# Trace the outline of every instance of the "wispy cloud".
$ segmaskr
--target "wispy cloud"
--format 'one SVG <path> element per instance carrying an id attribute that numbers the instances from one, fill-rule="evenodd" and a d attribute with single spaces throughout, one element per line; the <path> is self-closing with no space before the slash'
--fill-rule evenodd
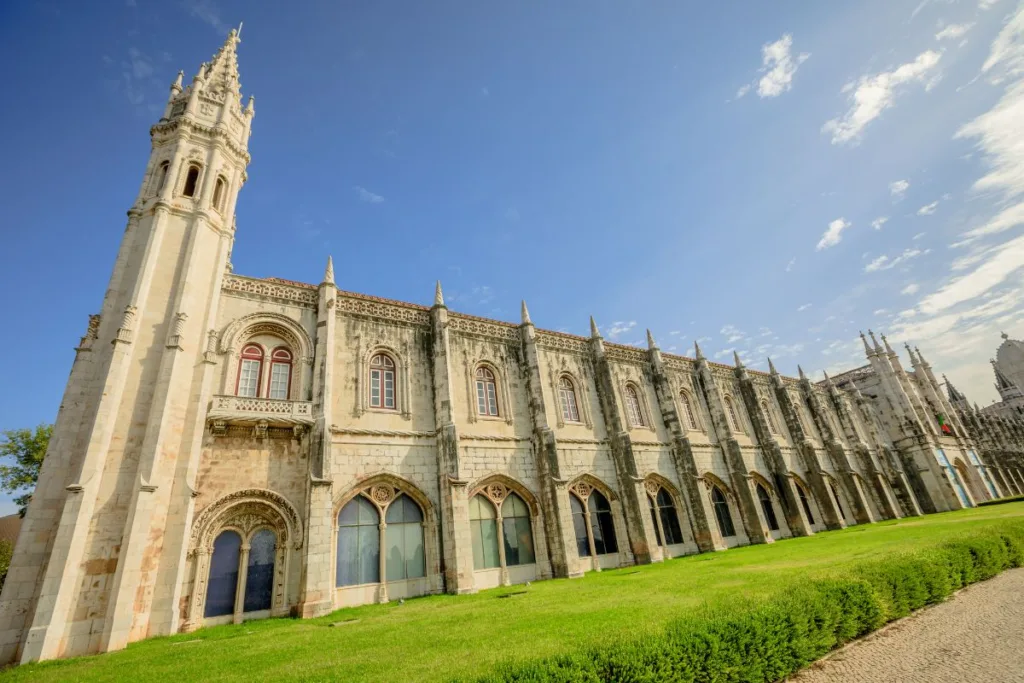
<path id="1" fill-rule="evenodd" d="M 884 216 L 874 219 L 871 223 L 871 227 L 875 230 L 881 230 L 884 224 L 888 222 L 889 218 Z"/>
<path id="2" fill-rule="evenodd" d="M 849 83 L 842 91 L 850 93 L 851 107 L 844 116 L 827 121 L 822 128 L 822 132 L 831 135 L 832 144 L 844 144 L 857 141 L 867 125 L 877 118 L 887 109 L 893 106 L 898 89 L 909 83 L 925 81 L 927 77 L 933 74 L 941 58 L 941 53 L 933 50 L 929 50 L 920 54 L 913 61 L 901 65 L 892 70 L 864 77 L 855 83 Z"/>
<path id="3" fill-rule="evenodd" d="M 890 182 L 889 187 L 890 195 L 895 199 L 902 199 L 905 195 L 910 186 L 909 181 L 903 179 Z"/>
<path id="4" fill-rule="evenodd" d="M 940 41 L 945 40 L 952 40 L 960 38 L 968 32 L 974 25 L 973 22 L 968 24 L 952 24 L 948 25 L 939 32 L 935 34 L 935 39 Z"/>
<path id="5" fill-rule="evenodd" d="M 791 53 L 793 40 L 791 34 L 785 34 L 777 41 L 762 46 L 763 69 L 765 75 L 759 80 L 757 91 L 760 98 L 775 97 L 791 89 L 793 78 L 801 64 L 809 58 L 809 53 L 802 53 L 794 57 Z"/>
<path id="6" fill-rule="evenodd" d="M 936 201 L 929 204 L 925 205 L 921 207 L 917 210 L 917 215 L 922 216 L 930 215 L 934 214 L 940 202 Z"/>
<path id="7" fill-rule="evenodd" d="M 794 256 L 787 264 L 785 268 L 785 272 L 791 272 L 793 269 L 797 260 Z"/>
<path id="8" fill-rule="evenodd" d="M 839 218 L 829 223 L 828 228 L 823 234 L 816 246 L 816 250 L 820 251 L 834 246 L 840 242 L 842 232 L 852 225 L 843 218 Z"/>
<path id="9" fill-rule="evenodd" d="M 927 252 L 917 249 L 906 249 L 900 254 L 894 257 L 890 257 L 886 255 L 880 256 L 869 263 L 865 266 L 864 271 L 869 273 L 884 270 L 888 270 L 919 256 Z"/>
<path id="10" fill-rule="evenodd" d="M 733 325 L 726 325 L 721 328 L 720 332 L 725 338 L 727 343 L 731 344 L 738 341 L 744 340 L 747 336 L 745 334 Z"/>
<path id="11" fill-rule="evenodd" d="M 915 234 L 912 238 L 914 241 L 921 239 L 928 234 L 924 231 Z"/>
<path id="12" fill-rule="evenodd" d="M 606 332 L 606 336 L 613 341 L 617 340 L 624 334 L 628 333 L 636 327 L 636 321 L 614 321 Z"/>
<path id="13" fill-rule="evenodd" d="M 812 307 L 812 303 L 805 303 L 807 304 L 800 305 L 797 310 L 798 312 L 802 312 Z"/>
<path id="14" fill-rule="evenodd" d="M 381 203 L 385 201 L 384 197 L 378 194 L 372 192 L 360 186 L 355 186 L 354 189 L 361 201 L 374 204 Z"/>
<path id="15" fill-rule="evenodd" d="M 918 292 L 921 286 L 915 283 L 911 283 L 904 287 L 901 291 L 901 295 L 912 295 Z"/>

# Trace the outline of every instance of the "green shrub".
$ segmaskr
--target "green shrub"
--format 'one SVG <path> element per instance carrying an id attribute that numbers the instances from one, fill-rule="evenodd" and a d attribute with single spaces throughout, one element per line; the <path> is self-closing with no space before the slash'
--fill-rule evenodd
<path id="1" fill-rule="evenodd" d="M 841 575 L 814 580 L 776 599 L 757 605 L 742 602 L 719 611 L 683 616 L 667 625 L 663 633 L 601 647 L 593 646 L 546 659 L 502 664 L 478 680 L 493 683 L 594 683 L 605 680 L 626 683 L 653 683 L 657 681 L 763 683 L 780 679 L 795 672 L 839 646 L 922 607 L 945 600 L 954 590 L 993 576 L 1006 569 L 1024 565 L 1024 524 L 1009 521 L 1001 529 L 950 541 L 938 548 L 864 563 Z"/>

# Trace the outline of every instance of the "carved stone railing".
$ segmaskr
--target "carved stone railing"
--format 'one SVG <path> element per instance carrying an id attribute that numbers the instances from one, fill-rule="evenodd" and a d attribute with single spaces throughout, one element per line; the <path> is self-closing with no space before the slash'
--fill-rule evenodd
<path id="1" fill-rule="evenodd" d="M 231 424 L 238 424 L 270 426 L 307 426 L 313 424 L 312 402 L 275 399 L 242 397 L 223 395 L 214 395 L 206 420 L 216 429 Z"/>

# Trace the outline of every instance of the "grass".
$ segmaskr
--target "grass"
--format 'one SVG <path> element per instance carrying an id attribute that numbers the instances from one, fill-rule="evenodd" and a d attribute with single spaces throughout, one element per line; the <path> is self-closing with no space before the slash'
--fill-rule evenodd
<path id="1" fill-rule="evenodd" d="M 132 644 L 122 652 L 14 667 L 0 674 L 0 683 L 8 681 L 253 680 L 439 681 L 486 675 L 499 663 L 528 662 L 586 648 L 658 637 L 680 616 L 737 613 L 785 597 L 813 580 L 851 577 L 865 564 L 940 548 L 952 539 L 975 537 L 1009 525 L 1024 534 L 1024 501 L 858 527 L 804 538 L 677 559 L 653 565 L 588 574 L 583 579 L 547 581 L 492 590 L 469 596 L 431 596 L 394 604 L 343 609 L 323 618 L 308 620 L 273 619 L 220 627 Z"/>

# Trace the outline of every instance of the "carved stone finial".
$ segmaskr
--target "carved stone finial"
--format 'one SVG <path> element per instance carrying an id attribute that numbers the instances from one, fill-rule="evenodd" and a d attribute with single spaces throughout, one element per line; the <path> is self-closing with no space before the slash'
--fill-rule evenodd
<path id="1" fill-rule="evenodd" d="M 182 70 L 179 70 L 175 80 L 172 84 L 171 89 L 178 93 L 182 92 L 182 85 L 184 74 Z"/>
<path id="2" fill-rule="evenodd" d="M 874 351 L 877 353 L 881 353 L 882 349 L 874 335 L 873 331 L 869 329 L 869 334 L 871 339 L 873 343 Z"/>
<path id="3" fill-rule="evenodd" d="M 737 350 L 734 349 L 734 364 L 737 369 L 741 369 L 745 367 L 741 360 Z"/>
<path id="4" fill-rule="evenodd" d="M 703 360 L 704 356 L 698 343 L 695 339 L 694 345 L 695 351 L 695 356 L 697 360 Z"/>
<path id="5" fill-rule="evenodd" d="M 860 335 L 865 351 L 866 356 L 870 358 L 873 354 L 873 350 L 869 344 L 866 337 L 861 330 Z"/>
<path id="6" fill-rule="evenodd" d="M 590 316 L 590 330 L 592 338 L 599 338 L 600 336 L 599 330 L 597 325 L 593 316 Z"/>
<path id="7" fill-rule="evenodd" d="M 166 346 L 170 348 L 177 348 L 181 349 L 181 340 L 184 333 L 184 328 L 185 322 L 188 318 L 187 314 L 183 312 L 179 312 L 175 316 L 171 324 L 171 329 L 168 338 Z"/>
<path id="8" fill-rule="evenodd" d="M 521 305 L 521 312 L 522 324 L 531 324 L 532 326 L 532 321 L 525 300 L 522 300 Z"/>
<path id="9" fill-rule="evenodd" d="M 891 355 L 895 355 L 895 353 L 884 334 L 881 334 L 880 336 L 883 342 L 886 353 Z"/>
<path id="10" fill-rule="evenodd" d="M 770 357 L 768 357 L 768 363 L 769 371 L 771 375 L 775 376 L 779 375 Z"/>
<path id="11" fill-rule="evenodd" d="M 648 347 L 651 351 L 658 348 L 650 330 L 651 329 L 646 329 L 646 336 Z"/>
<path id="12" fill-rule="evenodd" d="M 800 379 L 802 380 L 806 380 L 808 379 L 805 373 L 800 365 L 798 365 L 798 374 Z"/>
<path id="13" fill-rule="evenodd" d="M 98 338 L 98 332 L 101 319 L 100 314 L 88 315 L 88 320 L 86 333 L 80 340 L 79 349 L 86 349 L 91 347 L 93 342 Z"/>
<path id="14" fill-rule="evenodd" d="M 124 308 L 121 327 L 116 331 L 115 342 L 127 343 L 131 343 L 133 334 L 133 329 L 137 308 L 130 304 Z"/>
<path id="15" fill-rule="evenodd" d="M 436 283 L 434 301 L 434 307 L 444 307 L 445 305 L 441 284 L 439 280 Z"/>
<path id="16" fill-rule="evenodd" d="M 333 262 L 333 258 L 329 254 L 322 283 L 323 284 L 335 285 L 335 279 Z"/>

